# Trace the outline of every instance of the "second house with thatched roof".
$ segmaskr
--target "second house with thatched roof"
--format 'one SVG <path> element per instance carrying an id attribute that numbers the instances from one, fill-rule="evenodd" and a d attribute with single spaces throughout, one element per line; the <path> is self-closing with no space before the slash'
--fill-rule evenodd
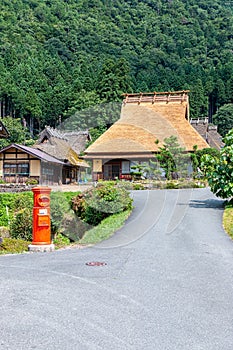
<path id="1" fill-rule="evenodd" d="M 89 133 L 87 131 L 67 132 L 63 132 L 48 126 L 47 125 L 43 131 L 40 134 L 38 141 L 33 147 L 63 162 L 64 166 L 63 165 L 62 176 L 60 181 L 64 184 L 80 181 L 85 175 L 87 168 L 89 168 L 89 164 L 84 160 L 79 158 L 79 153 L 83 151 L 87 143 L 90 139 Z"/>
<path id="2" fill-rule="evenodd" d="M 91 160 L 93 164 L 93 180 L 104 179 L 130 179 L 131 170 L 131 166 L 140 163 L 148 162 L 163 144 L 165 139 L 171 136 L 176 136 L 179 143 L 187 152 L 193 151 L 193 146 L 196 145 L 199 149 L 208 148 L 209 146 L 205 139 L 192 127 L 189 121 L 189 106 L 188 91 L 179 91 L 175 92 L 129 94 L 125 96 L 122 107 L 120 119 L 115 123 L 91 145 L 85 151 L 85 159 Z M 158 139 L 158 143 L 154 142 Z"/>

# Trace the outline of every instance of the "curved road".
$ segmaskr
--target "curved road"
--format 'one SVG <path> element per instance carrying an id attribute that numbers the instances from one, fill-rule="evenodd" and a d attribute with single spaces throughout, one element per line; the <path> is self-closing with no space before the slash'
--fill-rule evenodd
<path id="1" fill-rule="evenodd" d="M 1 295 L 0 312 L 1 321 L 0 334 L 0 349 L 21 350 L 35 349 L 52 350 L 119 350 L 233 350 L 233 243 L 223 230 L 221 224 L 223 211 L 222 206 L 223 202 L 212 195 L 208 189 L 197 190 L 141 191 L 133 192 L 135 209 L 125 226 L 110 239 L 94 247 L 82 249 L 75 248 L 57 251 L 52 253 L 29 253 L 21 255 L 0 256 L 0 291 Z M 95 261 L 106 262 L 105 266 L 87 266 L 86 263 Z"/>

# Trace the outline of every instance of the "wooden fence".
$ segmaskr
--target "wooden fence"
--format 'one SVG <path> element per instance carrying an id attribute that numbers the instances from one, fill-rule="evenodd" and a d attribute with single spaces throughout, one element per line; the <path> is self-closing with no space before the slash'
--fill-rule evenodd
<path id="1" fill-rule="evenodd" d="M 124 98 L 123 102 L 124 104 L 131 103 L 135 103 L 139 104 L 143 102 L 148 102 L 153 104 L 155 103 L 159 103 L 163 102 L 167 103 L 172 102 L 178 102 L 182 103 L 184 102 L 188 102 L 188 94 L 189 90 L 182 90 L 184 91 L 161 92 L 139 93 L 127 94 L 123 94 Z"/>

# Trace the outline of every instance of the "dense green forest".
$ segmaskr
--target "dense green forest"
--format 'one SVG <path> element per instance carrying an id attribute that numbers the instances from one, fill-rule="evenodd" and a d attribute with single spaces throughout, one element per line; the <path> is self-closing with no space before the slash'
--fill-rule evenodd
<path id="1" fill-rule="evenodd" d="M 182 90 L 190 89 L 191 117 L 211 116 L 223 105 L 233 103 L 233 2 L 216 0 L 58 0 L 1 0 L 0 9 L 0 72 L 0 117 L 10 116 L 21 119 L 34 135 L 46 125 L 55 126 L 74 115 L 75 112 L 91 108 L 91 113 L 76 112 L 73 127 L 87 128 L 95 118 L 95 123 L 102 124 L 96 105 L 105 105 L 113 101 L 109 108 L 116 119 L 118 108 L 114 103 L 122 100 L 122 92 Z"/>

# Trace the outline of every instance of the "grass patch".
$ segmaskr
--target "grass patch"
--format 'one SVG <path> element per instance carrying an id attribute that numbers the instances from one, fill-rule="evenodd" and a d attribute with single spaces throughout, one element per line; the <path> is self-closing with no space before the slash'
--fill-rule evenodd
<path id="1" fill-rule="evenodd" d="M 4 238 L 2 243 L 0 245 L 0 255 L 6 254 L 10 254 L 23 253 L 28 251 L 28 245 L 32 243 L 21 239 L 5 238 Z"/>
<path id="2" fill-rule="evenodd" d="M 82 239 L 78 242 L 81 244 L 95 244 L 102 241 L 107 239 L 114 234 L 117 230 L 121 228 L 126 220 L 129 216 L 132 210 L 130 209 L 125 211 L 124 211 L 110 216 L 105 219 L 97 226 L 86 232 Z"/>
<path id="3" fill-rule="evenodd" d="M 68 238 L 64 236 L 60 233 L 58 233 L 54 239 L 53 242 L 55 246 L 55 249 L 58 249 L 63 248 L 70 245 L 70 241 L 69 238 Z"/>
<path id="4" fill-rule="evenodd" d="M 224 213 L 223 216 L 223 226 L 225 230 L 230 236 L 232 239 L 233 237 L 233 204 L 228 203 L 225 207 Z"/>

